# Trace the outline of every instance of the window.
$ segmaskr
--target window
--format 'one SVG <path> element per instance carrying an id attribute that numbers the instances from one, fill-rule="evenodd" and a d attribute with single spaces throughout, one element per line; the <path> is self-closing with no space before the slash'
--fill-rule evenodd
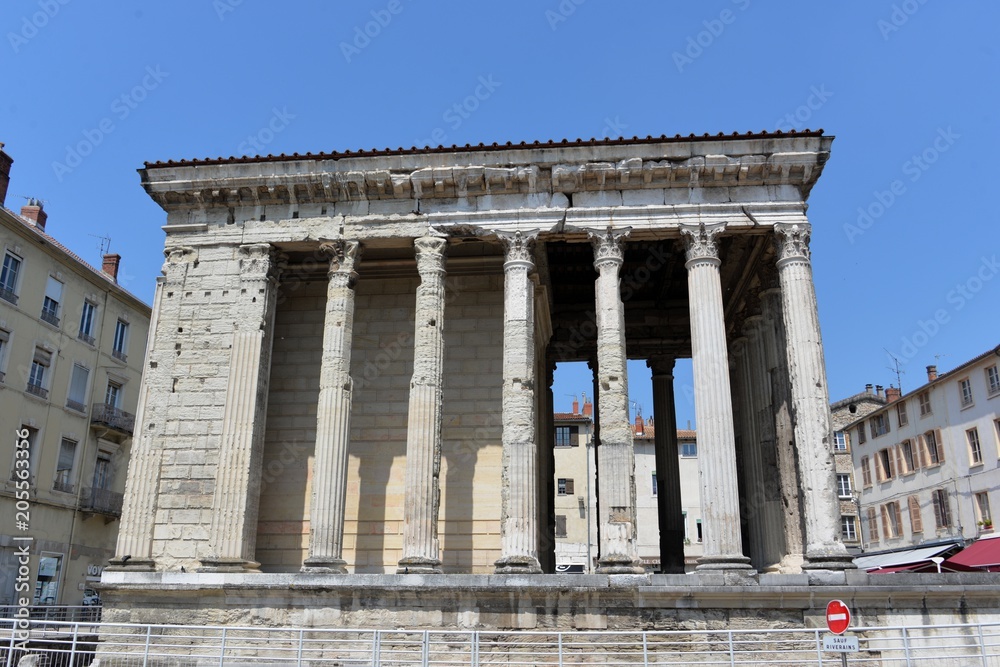
<path id="1" fill-rule="evenodd" d="M 906 408 L 906 401 L 899 401 L 896 406 L 897 420 L 899 427 L 905 427 L 908 423 L 908 418 Z"/>
<path id="2" fill-rule="evenodd" d="M 983 525 L 987 525 L 992 526 L 992 518 L 989 501 L 989 497 L 987 492 L 980 492 L 975 494 L 977 517 L 978 522 Z"/>
<path id="3" fill-rule="evenodd" d="M 656 471 L 652 471 L 652 480 L 651 493 L 654 497 L 658 495 L 657 480 L 657 475 Z"/>
<path id="4" fill-rule="evenodd" d="M 59 309 L 62 296 L 63 284 L 49 275 L 47 284 L 40 317 L 44 321 L 58 327 L 60 322 L 59 315 Z"/>
<path id="5" fill-rule="evenodd" d="M 868 534 L 869 542 L 873 544 L 877 544 L 879 540 L 879 534 L 876 508 L 870 507 L 866 509 L 868 529 Z"/>
<path id="6" fill-rule="evenodd" d="M 966 431 L 967 439 L 969 447 L 970 465 L 978 465 L 983 463 L 983 459 L 978 431 L 979 430 L 975 427 Z"/>
<path id="7" fill-rule="evenodd" d="M 693 458 L 697 457 L 697 443 L 682 443 L 681 448 L 681 456 L 685 458 Z"/>
<path id="8" fill-rule="evenodd" d="M 89 369 L 76 363 L 73 368 L 67 400 L 66 406 L 79 412 L 86 412 L 86 395 L 89 376 Z"/>
<path id="9" fill-rule="evenodd" d="M 39 456 L 38 445 L 38 432 L 35 428 L 22 424 L 20 428 L 12 464 L 10 478 L 14 481 L 27 480 L 33 488 L 35 484 L 35 473 Z M 19 436 L 27 434 L 23 439 Z M 20 443 L 27 443 L 22 447 Z"/>
<path id="10" fill-rule="evenodd" d="M 555 538 L 567 538 L 567 519 L 566 515 L 556 515 L 555 516 Z"/>
<path id="11" fill-rule="evenodd" d="M 702 520 L 698 519 L 696 522 L 696 541 L 700 544 L 703 540 L 703 531 Z"/>
<path id="12" fill-rule="evenodd" d="M 918 397 L 920 416 L 923 417 L 932 414 L 932 411 L 929 394 L 929 390 L 919 393 Z"/>
<path id="13" fill-rule="evenodd" d="M 893 459 L 888 449 L 883 449 L 878 452 L 876 460 L 876 471 L 877 477 L 880 482 L 891 480 L 895 476 L 895 472 L 893 463 Z"/>
<path id="14" fill-rule="evenodd" d="M 860 463 L 863 481 L 863 486 L 867 488 L 872 486 L 872 478 L 870 464 L 870 460 L 868 456 L 861 457 Z"/>
<path id="15" fill-rule="evenodd" d="M 924 443 L 924 452 L 928 465 L 939 465 L 944 462 L 944 451 L 937 431 L 928 431 L 922 436 Z"/>
<path id="16" fill-rule="evenodd" d="M 116 325 L 114 336 L 112 352 L 112 356 L 124 362 L 127 358 L 128 332 L 129 324 L 119 318 Z"/>
<path id="17" fill-rule="evenodd" d="M 558 489 L 558 495 L 574 495 L 574 480 L 571 478 L 559 478 L 557 487 Z"/>
<path id="18" fill-rule="evenodd" d="M 555 447 L 570 447 L 574 444 L 572 439 L 573 429 L 569 426 L 556 426 L 555 443 Z"/>
<path id="19" fill-rule="evenodd" d="M 861 422 L 857 427 L 857 436 L 858 444 L 861 445 L 865 444 L 866 440 L 866 436 L 864 422 Z"/>
<path id="20" fill-rule="evenodd" d="M 917 468 L 913 450 L 912 442 L 909 440 L 905 440 L 899 445 L 901 457 L 900 458 L 902 466 L 901 474 L 909 474 L 914 472 Z"/>
<path id="21" fill-rule="evenodd" d="M 94 475 L 92 487 L 96 490 L 103 490 L 107 491 L 111 490 L 113 478 L 112 456 L 109 452 L 99 451 L 95 465 Z"/>
<path id="22" fill-rule="evenodd" d="M 921 509 L 919 499 L 915 494 L 908 497 L 908 510 L 911 527 L 911 533 L 922 533 L 922 520 Z"/>
<path id="23" fill-rule="evenodd" d="M 841 498 L 851 498 L 852 488 L 850 474 L 844 473 L 838 473 L 836 477 L 838 496 Z"/>
<path id="24" fill-rule="evenodd" d="M 93 345 L 95 341 L 93 334 L 94 321 L 95 321 L 96 306 L 92 303 L 88 301 L 83 302 L 78 338 L 91 345 Z"/>
<path id="25" fill-rule="evenodd" d="M 57 601 L 63 555 L 52 553 L 42 552 L 38 561 L 33 604 L 53 604 Z"/>
<path id="26" fill-rule="evenodd" d="M 901 534 L 899 502 L 891 502 L 882 505 L 883 533 L 886 539 L 898 538 Z"/>
<path id="27" fill-rule="evenodd" d="M 872 437 L 874 438 L 885 434 L 889 432 L 889 421 L 886 413 L 879 413 L 871 418 L 870 422 Z"/>
<path id="28" fill-rule="evenodd" d="M 994 363 L 994 365 L 985 369 L 987 391 L 990 396 L 1000 393 L 1000 372 L 998 372 L 998 367 Z"/>
<path id="29" fill-rule="evenodd" d="M 73 473 L 77 447 L 77 442 L 63 437 L 60 446 L 59 456 L 57 462 L 56 474 L 53 486 L 53 490 L 69 493 L 73 493 L 75 489 L 73 481 Z"/>
<path id="30" fill-rule="evenodd" d="M 16 306 L 18 299 L 16 293 L 18 285 L 18 280 L 22 259 L 9 252 L 5 253 L 2 269 L 0 272 L 0 297 Z"/>
<path id="31" fill-rule="evenodd" d="M 121 404 L 122 385 L 113 381 L 109 381 L 106 390 L 105 400 L 104 401 L 105 405 L 116 408 L 120 408 Z M 573 480 L 569 480 L 571 485 Z"/>
<path id="32" fill-rule="evenodd" d="M 29 374 L 26 391 L 31 394 L 43 398 L 48 398 L 47 378 L 47 374 L 51 361 L 51 354 L 41 349 L 36 348 Z"/>
<path id="33" fill-rule="evenodd" d="M 5 378 L 4 370 L 6 366 L 6 357 L 9 346 L 10 334 L 8 331 L 0 329 L 0 383 L 4 382 Z"/>
<path id="34" fill-rule="evenodd" d="M 845 452 L 848 450 L 846 433 L 842 431 L 834 431 L 834 451 L 839 452 Z"/>
<path id="35" fill-rule="evenodd" d="M 841 517 L 842 523 L 842 540 L 846 542 L 854 542 L 858 540 L 856 525 L 856 516 L 845 515 Z"/>
<path id="36" fill-rule="evenodd" d="M 959 380 L 959 385 L 960 401 L 963 408 L 971 406 L 974 404 L 972 392 L 971 382 L 968 377 Z"/>
<path id="37" fill-rule="evenodd" d="M 948 500 L 947 491 L 943 489 L 937 489 L 932 492 L 932 503 L 935 517 L 936 527 L 941 529 L 950 527 L 951 523 L 950 509 Z"/>

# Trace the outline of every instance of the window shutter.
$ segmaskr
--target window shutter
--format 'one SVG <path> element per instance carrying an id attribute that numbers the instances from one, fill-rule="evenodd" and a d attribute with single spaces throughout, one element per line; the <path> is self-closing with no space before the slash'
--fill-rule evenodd
<path id="1" fill-rule="evenodd" d="M 892 450 L 895 460 L 895 472 L 901 476 L 905 470 L 903 463 L 901 449 L 899 444 L 892 446 Z"/>
<path id="2" fill-rule="evenodd" d="M 929 464 L 929 458 L 926 454 L 927 445 L 926 438 L 922 435 L 917 435 L 917 457 L 919 460 L 919 466 L 922 468 L 926 468 Z"/>
<path id="3" fill-rule="evenodd" d="M 887 505 L 881 505 L 882 525 L 882 531 L 884 539 L 889 539 L 890 535 L 889 530 L 889 519 L 888 514 Z"/>
<path id="4" fill-rule="evenodd" d="M 909 510 L 911 526 L 911 532 L 916 533 L 922 532 L 922 519 L 919 501 L 917 496 L 910 496 L 908 499 Z"/>
<path id="5" fill-rule="evenodd" d="M 945 453 L 942 436 L 942 433 L 940 429 L 935 429 L 935 437 L 937 449 L 939 463 L 941 464 L 945 463 Z"/>
<path id="6" fill-rule="evenodd" d="M 79 365 L 74 365 L 71 380 L 69 395 L 69 399 L 78 403 L 84 403 L 86 396 L 86 391 L 89 374 L 89 369 Z"/>
<path id="7" fill-rule="evenodd" d="M 932 504 L 934 512 L 936 528 L 942 528 L 942 518 L 940 502 L 939 492 L 936 490 L 932 492 Z"/>
<path id="8" fill-rule="evenodd" d="M 566 491 L 566 495 L 574 495 L 574 479 L 567 479 L 565 483 Z"/>
<path id="9" fill-rule="evenodd" d="M 877 437 L 876 423 L 874 418 L 869 421 L 871 436 L 873 439 Z"/>
<path id="10" fill-rule="evenodd" d="M 45 296 L 51 299 L 57 303 L 61 301 L 61 297 L 63 286 L 61 282 L 50 276 L 48 279 L 45 292 Z"/>

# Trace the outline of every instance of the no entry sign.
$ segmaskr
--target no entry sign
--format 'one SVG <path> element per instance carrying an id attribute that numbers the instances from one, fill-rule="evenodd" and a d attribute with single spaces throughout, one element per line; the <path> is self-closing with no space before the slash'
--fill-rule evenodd
<path id="1" fill-rule="evenodd" d="M 851 616 L 849 608 L 841 600 L 833 600 L 828 603 L 826 611 L 826 621 L 830 632 L 839 635 L 844 633 L 849 626 Z"/>

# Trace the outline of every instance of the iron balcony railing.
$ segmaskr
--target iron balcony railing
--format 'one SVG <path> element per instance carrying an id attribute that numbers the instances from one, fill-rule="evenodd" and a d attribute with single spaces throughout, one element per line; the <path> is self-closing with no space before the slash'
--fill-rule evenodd
<path id="1" fill-rule="evenodd" d="M 127 356 L 125 352 L 118 350 L 112 350 L 112 357 L 124 363 L 128 362 L 127 361 Z"/>
<path id="2" fill-rule="evenodd" d="M 80 402 L 71 399 L 67 399 L 66 407 L 73 410 L 78 412 L 85 413 L 86 411 L 86 405 Z"/>
<path id="3" fill-rule="evenodd" d="M 60 323 L 60 319 L 57 314 L 57 311 L 52 309 L 43 308 L 40 315 L 40 319 L 54 326 L 58 327 Z"/>
<path id="4" fill-rule="evenodd" d="M 95 343 L 95 338 L 88 334 L 81 331 L 78 335 L 79 340 L 84 342 L 89 345 L 93 346 Z"/>
<path id="5" fill-rule="evenodd" d="M 4 287 L 0 287 L 0 298 L 4 299 L 14 305 L 17 305 L 18 301 L 18 296 L 11 290 Z"/>
<path id="6" fill-rule="evenodd" d="M 91 488 L 83 487 L 79 504 L 79 509 L 86 512 L 91 512 L 108 516 L 121 517 L 123 502 L 123 494 L 114 492 L 110 490 L 98 488 Z"/>
<path id="7" fill-rule="evenodd" d="M 64 477 L 57 477 L 53 482 L 53 490 L 71 494 L 76 492 L 76 485 L 70 482 L 67 477 L 63 476 Z"/>
<path id="8" fill-rule="evenodd" d="M 92 405 L 91 424 L 96 425 L 103 426 L 111 429 L 132 436 L 134 429 L 134 423 L 135 419 L 133 414 L 125 411 L 113 406 L 102 403 Z"/>
<path id="9" fill-rule="evenodd" d="M 47 399 L 48 397 L 48 390 L 41 386 L 37 384 L 33 384 L 29 382 L 26 387 L 27 393 L 31 394 L 40 398 Z"/>

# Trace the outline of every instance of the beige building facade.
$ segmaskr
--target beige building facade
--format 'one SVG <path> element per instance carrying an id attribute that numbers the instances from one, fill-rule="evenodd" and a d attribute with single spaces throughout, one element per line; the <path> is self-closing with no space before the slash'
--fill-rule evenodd
<path id="1" fill-rule="evenodd" d="M 0 248 L 3 264 L 0 273 L 0 421 L 5 431 L 0 446 L 0 459 L 10 466 L 0 485 L 0 605 L 16 604 L 25 597 L 34 604 L 79 604 L 94 601 L 91 591 L 114 552 L 151 308 L 116 283 L 120 257 L 106 254 L 102 271 L 91 267 L 46 231 L 47 215 L 41 203 L 31 200 L 18 213 L 0 207 Z M 12 160 L 0 149 L 0 193 L 5 192 Z M 20 566 L 28 564 L 29 577 L 19 574 Z"/>

